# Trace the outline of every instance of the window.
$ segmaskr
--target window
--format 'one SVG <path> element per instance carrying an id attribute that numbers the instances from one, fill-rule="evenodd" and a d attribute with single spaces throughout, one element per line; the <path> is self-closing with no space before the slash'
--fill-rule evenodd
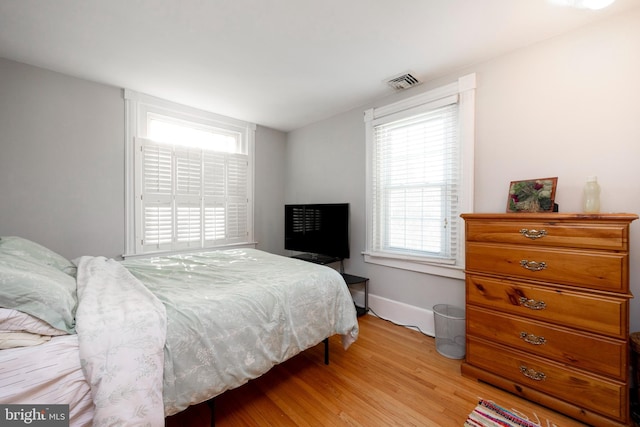
<path id="1" fill-rule="evenodd" d="M 475 74 L 460 78 L 456 83 L 389 105 L 365 111 L 367 143 L 367 245 L 365 261 L 390 266 L 458 278 L 463 278 L 464 253 L 463 248 L 464 230 L 460 214 L 472 211 L 473 141 Z"/>
<path id="2" fill-rule="evenodd" d="M 126 255 L 189 250 L 253 243 L 252 221 L 253 141 L 255 129 L 254 125 L 175 104 L 130 91 L 124 91 L 127 107 L 127 242 Z"/>

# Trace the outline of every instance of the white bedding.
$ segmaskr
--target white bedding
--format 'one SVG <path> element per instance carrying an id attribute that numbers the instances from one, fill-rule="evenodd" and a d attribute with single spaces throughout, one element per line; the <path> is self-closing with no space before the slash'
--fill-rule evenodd
<path id="1" fill-rule="evenodd" d="M 164 421 L 163 389 L 162 384 L 164 360 L 163 350 L 166 336 L 166 313 L 162 303 L 119 262 L 101 257 L 81 257 L 77 264 L 77 291 L 79 304 L 76 313 L 76 329 L 79 342 L 79 353 L 80 361 L 90 386 L 95 409 L 93 426 L 133 425 L 162 426 Z"/>
<path id="2" fill-rule="evenodd" d="M 238 386 L 265 373 L 273 366 L 335 334 L 341 334 L 345 349 L 358 337 L 358 327 L 354 304 L 347 287 L 340 274 L 331 268 L 251 249 L 237 249 L 128 261 L 122 263 L 163 302 L 167 311 L 167 341 L 165 348 L 164 392 L 165 414 L 170 415 Z"/>
<path id="3" fill-rule="evenodd" d="M 139 424 L 162 425 L 164 418 L 240 385 L 265 373 L 273 366 L 335 334 L 341 334 L 345 349 L 358 338 L 358 327 L 355 309 L 351 296 L 341 276 L 334 269 L 251 249 L 241 249 L 117 262 L 100 257 L 83 257 L 78 262 L 78 303 L 75 321 L 78 334 L 55 336 L 48 342 L 36 346 L 0 350 L 0 403 L 17 403 L 70 404 L 71 426 L 112 424 L 120 416 L 127 420 L 138 417 Z"/>

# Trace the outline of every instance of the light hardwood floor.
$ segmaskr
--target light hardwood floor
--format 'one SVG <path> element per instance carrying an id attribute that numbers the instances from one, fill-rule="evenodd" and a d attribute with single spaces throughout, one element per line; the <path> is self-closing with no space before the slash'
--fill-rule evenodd
<path id="1" fill-rule="evenodd" d="M 461 361 L 449 359 L 436 352 L 435 339 L 367 314 L 359 319 L 360 337 L 347 351 L 343 350 L 338 335 L 330 339 L 331 350 L 329 366 L 323 364 L 323 345 L 319 345 L 275 367 L 265 375 L 237 389 L 229 391 L 216 398 L 216 427 L 250 426 L 461 426 L 480 398 L 491 400 L 508 409 L 515 409 L 533 420 L 540 419 L 540 426 L 576 427 L 584 424 L 495 388 L 461 376 L 460 371 Z M 210 425 L 209 411 L 206 404 L 200 404 L 167 419 L 167 427 L 194 427 Z"/>

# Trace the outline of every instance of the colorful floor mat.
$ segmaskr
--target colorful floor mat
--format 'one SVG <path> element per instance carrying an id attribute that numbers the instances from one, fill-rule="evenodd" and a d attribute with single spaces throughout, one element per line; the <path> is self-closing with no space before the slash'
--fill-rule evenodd
<path id="1" fill-rule="evenodd" d="M 538 419 L 534 421 L 527 418 L 522 414 L 517 413 L 512 410 L 508 410 L 490 401 L 484 400 L 480 400 L 477 406 L 469 415 L 463 427 L 539 427 L 543 426 Z M 554 424 L 546 423 L 544 426 L 554 427 Z"/>

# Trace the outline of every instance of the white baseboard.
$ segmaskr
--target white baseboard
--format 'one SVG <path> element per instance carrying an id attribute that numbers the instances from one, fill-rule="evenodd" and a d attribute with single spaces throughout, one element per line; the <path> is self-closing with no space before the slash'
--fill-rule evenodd
<path id="1" fill-rule="evenodd" d="M 370 294 L 368 300 L 370 310 L 369 314 L 412 329 L 419 330 L 423 333 L 430 336 L 435 336 L 434 317 L 432 310 L 410 305 L 374 295 Z M 364 306 L 364 291 L 352 291 L 352 295 L 355 301 L 358 306 Z"/>

